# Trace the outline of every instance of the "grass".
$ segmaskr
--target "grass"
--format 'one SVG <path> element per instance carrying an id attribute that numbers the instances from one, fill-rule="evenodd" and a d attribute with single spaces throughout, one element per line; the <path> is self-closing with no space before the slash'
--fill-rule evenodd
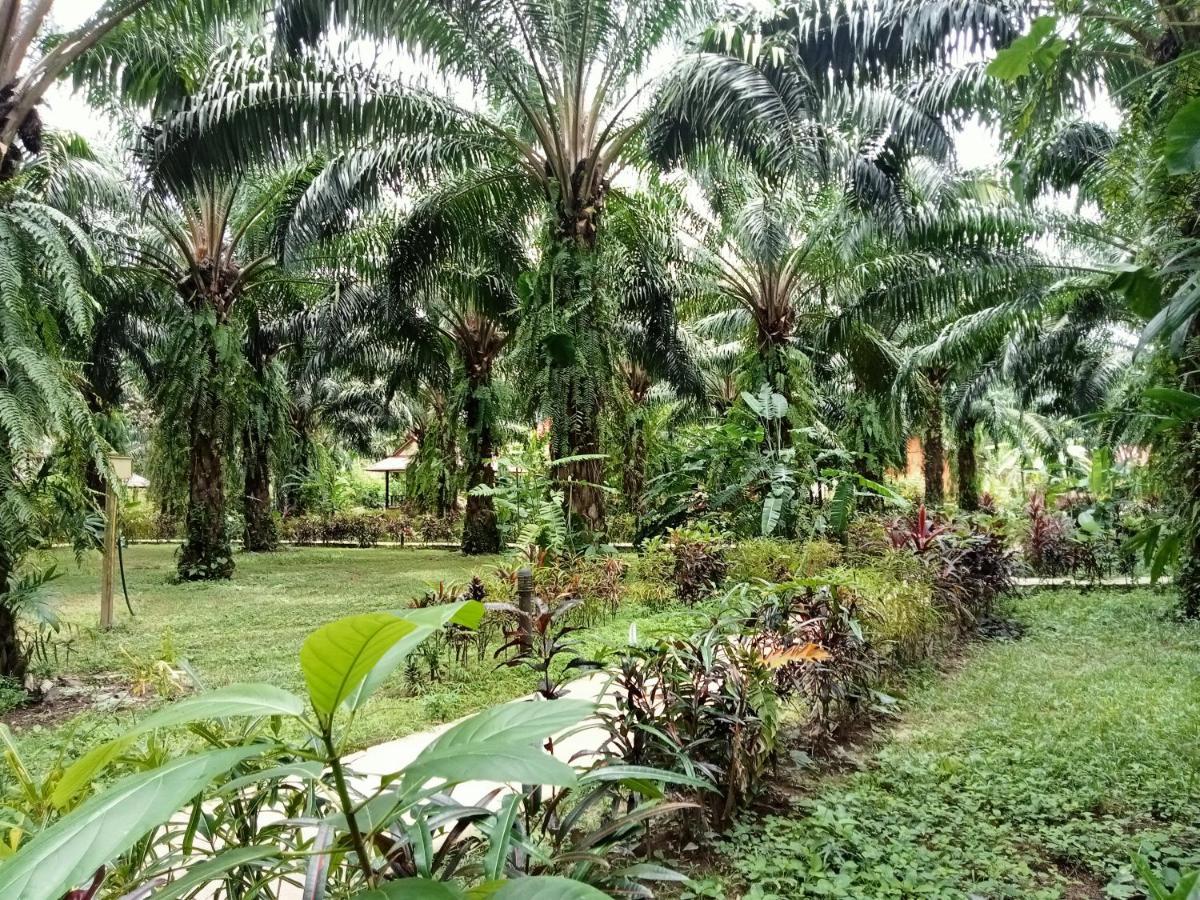
<path id="1" fill-rule="evenodd" d="M 907 698 L 905 717 L 864 771 L 808 784 L 794 802 L 794 812 L 742 823 L 726 847 L 733 875 L 728 895 L 755 898 L 845 897 L 1028 898 L 1142 897 L 1129 873 L 1130 852 L 1140 849 L 1157 867 L 1200 866 L 1200 627 L 1170 620 L 1173 598 L 1148 591 L 1087 593 L 1057 589 L 1017 600 L 1014 611 L 1029 629 L 1021 641 L 971 645 L 955 675 L 929 678 Z"/>
<path id="2" fill-rule="evenodd" d="M 467 558 L 453 551 L 319 548 L 291 549 L 268 555 L 241 555 L 232 582 L 173 584 L 174 546 L 136 545 L 126 550 L 125 567 L 135 617 L 131 619 L 117 593 L 118 625 L 108 633 L 97 632 L 99 556 L 86 557 L 81 567 L 64 551 L 59 566 L 66 574 L 53 584 L 62 618 L 78 628 L 69 659 L 55 674 L 129 673 L 133 668 L 125 653 L 147 663 L 162 657 L 165 644 L 191 665 L 207 687 L 247 681 L 266 681 L 289 690 L 304 692 L 297 654 L 305 637 L 323 623 L 349 614 L 402 607 L 438 581 L 460 583 L 495 566 L 498 558 Z M 497 669 L 491 661 L 449 670 L 443 682 L 416 696 L 408 696 L 399 674 L 381 689 L 356 719 L 352 745 L 358 747 L 409 734 L 529 692 L 536 679 L 524 669 Z M 116 732 L 137 712 L 90 710 L 52 727 L 30 727 L 17 734 L 20 749 L 42 768 L 63 752 L 70 759 Z M 615 619 L 586 633 L 586 654 L 624 643 L 632 620 L 646 638 L 688 628 L 697 615 L 683 611 L 651 613 L 633 604 L 622 609 Z"/>

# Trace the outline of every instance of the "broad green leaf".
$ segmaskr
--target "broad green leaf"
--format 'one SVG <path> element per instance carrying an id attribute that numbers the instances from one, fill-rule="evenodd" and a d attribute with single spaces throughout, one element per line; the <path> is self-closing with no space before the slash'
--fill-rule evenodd
<path id="1" fill-rule="evenodd" d="M 686 883 L 690 881 L 689 877 L 675 870 L 663 866 L 647 863 L 638 863 L 621 870 L 616 875 L 642 880 Z"/>
<path id="2" fill-rule="evenodd" d="M 354 894 L 350 900 L 463 900 L 466 895 L 453 884 L 424 878 L 407 878 L 389 882 L 376 889 Z"/>
<path id="3" fill-rule="evenodd" d="M 1146 389 L 1143 394 L 1146 399 L 1160 403 L 1183 415 L 1189 420 L 1200 417 L 1200 395 L 1177 389 L 1160 387 Z"/>
<path id="4" fill-rule="evenodd" d="M 708 790 L 713 790 L 712 782 L 706 779 L 652 767 L 631 765 L 606 765 L 593 767 L 579 777 L 580 786 L 587 784 L 635 779 L 642 781 L 688 786 Z"/>
<path id="5" fill-rule="evenodd" d="M 854 483 L 848 479 L 842 479 L 838 483 L 830 504 L 830 524 L 834 532 L 840 535 L 845 531 L 848 524 L 851 510 L 851 502 L 854 496 Z"/>
<path id="6" fill-rule="evenodd" d="M 472 600 L 422 608 L 397 610 L 394 614 L 415 624 L 435 628 L 439 628 L 451 622 L 458 625 L 470 628 L 478 627 L 486 611 L 482 603 Z"/>
<path id="7" fill-rule="evenodd" d="M 783 509 L 783 500 L 780 496 L 770 495 L 764 500 L 761 516 L 760 527 L 761 536 L 765 537 L 770 536 L 777 526 Z"/>
<path id="8" fill-rule="evenodd" d="M 997 79 L 1011 81 L 1030 74 L 1033 67 L 1041 68 L 1050 63 L 1067 47 L 1066 42 L 1053 35 L 1058 23 L 1055 16 L 1041 16 L 1032 22 L 1029 33 L 1015 40 L 1006 48 L 1000 50 L 987 68 L 987 73 Z"/>
<path id="9" fill-rule="evenodd" d="M 502 877 L 512 840 L 512 830 L 521 809 L 523 795 L 519 793 L 512 793 L 502 801 L 501 808 L 495 817 L 491 831 L 489 847 L 484 862 L 484 876 L 490 880 Z"/>
<path id="10" fill-rule="evenodd" d="M 1077 519 L 1080 529 L 1090 535 L 1097 535 L 1101 533 L 1102 527 L 1096 519 L 1092 509 L 1086 509 L 1078 515 Z"/>
<path id="11" fill-rule="evenodd" d="M 213 881 L 219 880 L 225 873 L 240 866 L 275 858 L 277 858 L 279 851 L 277 847 L 269 845 L 253 845 L 225 850 L 205 862 L 189 868 L 185 875 L 155 890 L 151 896 L 153 900 L 177 900 L 188 895 L 192 891 Z"/>
<path id="12" fill-rule="evenodd" d="M 505 783 L 519 783 L 573 786 L 577 780 L 573 767 L 545 753 L 541 746 L 547 738 L 577 724 L 595 711 L 595 704 L 589 701 L 564 699 L 544 702 L 516 701 L 490 708 L 452 727 L 430 743 L 404 771 L 404 785 L 409 786 L 437 778 L 453 783 L 477 780 Z"/>
<path id="13" fill-rule="evenodd" d="M 1169 174 L 1182 175 L 1200 171 L 1200 98 L 1195 98 L 1185 105 L 1172 117 L 1164 132 L 1164 154 Z"/>
<path id="14" fill-rule="evenodd" d="M 486 895 L 491 900 L 610 900 L 608 895 L 585 883 L 557 876 L 539 876 L 513 879 L 505 882 L 493 893 Z"/>
<path id="15" fill-rule="evenodd" d="M 233 717 L 302 716 L 304 708 L 303 701 L 297 696 L 268 684 L 247 683 L 234 685 L 206 692 L 173 703 L 137 722 L 117 738 L 93 748 L 66 769 L 51 796 L 51 802 L 60 810 L 66 808 L 79 793 L 93 783 L 98 774 L 140 736 L 161 728 L 167 728 L 194 722 Z"/>
<path id="16" fill-rule="evenodd" d="M 1120 267 L 1110 283 L 1111 288 L 1121 293 L 1125 298 L 1130 309 L 1141 318 L 1149 320 L 1162 309 L 1162 282 L 1157 272 L 1148 266 L 1127 265 Z"/>
<path id="17" fill-rule="evenodd" d="M 1109 479 L 1112 472 L 1112 453 L 1107 447 L 1100 447 L 1092 455 L 1091 466 L 1089 472 L 1089 490 L 1095 497 L 1104 497 L 1108 491 Z"/>
<path id="18" fill-rule="evenodd" d="M 417 625 L 392 613 L 381 612 L 355 615 L 337 620 L 319 628 L 306 639 L 300 651 L 300 663 L 314 709 L 323 722 L 328 722 L 342 702 L 357 691 L 363 680 L 395 644 L 417 629 Z"/>
<path id="19" fill-rule="evenodd" d="M 1145 565 L 1149 566 L 1154 555 L 1162 528 L 1161 523 L 1151 525 L 1137 533 L 1125 541 L 1123 549 L 1128 552 L 1132 552 L 1142 548 Z"/>
<path id="20" fill-rule="evenodd" d="M 290 763 L 253 772 L 222 784 L 218 793 L 224 795 L 253 784 L 257 784 L 268 781 L 288 781 L 304 783 L 318 780 L 324 771 L 324 765 L 320 760 Z"/>
<path id="21" fill-rule="evenodd" d="M 1149 575 L 1152 583 L 1157 583 L 1167 569 L 1175 562 L 1178 557 L 1180 545 L 1180 534 L 1171 534 L 1160 541 L 1152 562 Z"/>
<path id="22" fill-rule="evenodd" d="M 0 897 L 27 900 L 56 900 L 92 876 L 95 870 L 130 848 L 147 832 L 169 820 L 181 807 L 220 774 L 263 750 L 262 746 L 243 746 L 175 759 L 156 769 L 127 776 L 31 838 L 12 858 L 0 866 Z"/>
<path id="23" fill-rule="evenodd" d="M 417 609 L 395 610 L 392 614 L 411 623 L 415 626 L 413 631 L 397 640 L 383 655 L 362 680 L 347 696 L 345 702 L 350 709 L 359 710 L 379 686 L 386 681 L 414 649 L 431 636 L 435 631 L 452 622 L 465 627 L 477 628 L 485 612 L 484 606 L 476 600 Z"/>

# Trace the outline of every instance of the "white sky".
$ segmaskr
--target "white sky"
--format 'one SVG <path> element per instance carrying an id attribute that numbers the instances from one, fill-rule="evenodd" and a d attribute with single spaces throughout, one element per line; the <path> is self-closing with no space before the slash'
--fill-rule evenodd
<path id="1" fill-rule="evenodd" d="M 77 131 L 98 145 L 106 144 L 114 136 L 115 130 L 105 116 L 89 107 L 83 98 L 72 92 L 68 84 L 60 84 L 53 89 L 47 99 L 44 119 L 52 126 Z M 989 168 L 1001 162 L 999 137 L 996 131 L 975 121 L 966 125 L 958 134 L 955 141 L 959 164 L 964 169 Z M 56 0 L 51 14 L 60 28 L 71 28 L 81 24 L 100 7 L 102 0 Z M 1099 97 L 1088 116 L 1112 127 L 1119 123 L 1119 118 L 1115 109 L 1106 97 Z"/>

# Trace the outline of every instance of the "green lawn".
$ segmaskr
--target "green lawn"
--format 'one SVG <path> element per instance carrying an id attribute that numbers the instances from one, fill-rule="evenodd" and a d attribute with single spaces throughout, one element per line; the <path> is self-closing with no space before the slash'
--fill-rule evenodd
<path id="1" fill-rule="evenodd" d="M 745 823 L 725 849 L 733 872 L 728 895 L 749 897 L 954 898 L 1138 896 L 1128 875 L 1130 852 L 1140 846 L 1161 867 L 1179 859 L 1200 868 L 1200 627 L 1170 620 L 1171 597 L 1145 591 L 1084 593 L 1058 589 L 1017 600 L 1015 612 L 1029 627 L 1021 641 L 973 644 L 952 675 L 931 677 L 907 698 L 907 713 L 864 772 L 796 786 L 793 814 Z"/>
<path id="2" fill-rule="evenodd" d="M 487 571 L 496 565 L 498 558 L 468 558 L 451 551 L 378 548 L 370 550 L 322 548 L 290 549 L 267 555 L 240 555 L 232 582 L 170 584 L 175 546 L 137 544 L 126 551 L 126 574 L 136 616 L 131 619 L 118 595 L 117 627 L 109 633 L 97 633 L 99 558 L 93 554 L 79 567 L 68 551 L 61 554 L 61 569 L 67 574 L 53 584 L 63 619 L 80 626 L 69 663 L 60 669 L 71 673 L 130 672 L 131 666 L 121 649 L 147 662 L 159 658 L 165 635 L 209 687 L 244 681 L 267 681 L 287 689 L 303 691 L 297 653 L 306 635 L 325 622 L 352 613 L 402 607 L 440 580 L 463 583 L 476 571 Z M 380 691 L 355 722 L 354 741 L 358 747 L 407 734 L 529 692 L 535 678 L 524 670 L 498 669 L 490 662 L 448 672 L 444 682 L 417 696 L 408 696 L 399 675 Z M 74 756 L 116 731 L 136 712 L 88 712 L 50 728 L 34 727 L 18 732 L 19 743 L 38 765 L 47 765 L 61 749 Z M 587 632 L 587 651 L 623 643 L 634 619 L 644 637 L 688 627 L 696 614 L 678 611 L 651 614 L 630 605 L 611 622 Z"/>

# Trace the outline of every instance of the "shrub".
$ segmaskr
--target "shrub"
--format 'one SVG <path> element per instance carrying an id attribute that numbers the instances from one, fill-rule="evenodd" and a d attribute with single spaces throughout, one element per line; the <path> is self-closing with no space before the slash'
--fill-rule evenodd
<path id="1" fill-rule="evenodd" d="M 725 578 L 727 567 L 724 554 L 727 541 L 724 535 L 709 526 L 695 526 L 688 528 L 671 529 L 668 533 L 667 545 L 674 559 L 673 579 L 678 597 L 684 603 L 694 603 L 711 595 Z"/>
<path id="2" fill-rule="evenodd" d="M 661 767 L 710 781 L 712 790 L 698 789 L 694 798 L 703 810 L 702 822 L 683 820 L 692 835 L 725 829 L 758 791 L 776 753 L 778 734 L 778 704 L 771 673 L 759 655 L 746 647 L 738 631 L 720 622 L 691 639 L 678 639 L 627 651 L 609 669 L 613 677 L 612 700 L 599 714 L 608 736 L 600 748 L 602 755 L 629 765 Z"/>
<path id="3" fill-rule="evenodd" d="M 842 728 L 856 718 L 865 699 L 870 696 L 870 684 L 876 673 L 875 657 L 858 625 L 854 594 L 832 583 L 819 587 L 784 584 L 765 588 L 751 606 L 743 626 L 747 641 L 760 654 L 774 673 L 776 692 L 783 698 L 798 696 L 807 704 L 806 737 L 814 748 L 825 748 Z"/>
<path id="4" fill-rule="evenodd" d="M 655 537 L 644 542 L 637 557 L 630 567 L 629 580 L 626 589 L 626 597 L 629 601 L 641 604 L 650 609 L 660 609 L 677 601 L 674 582 L 675 559 L 663 538 Z"/>
<path id="5" fill-rule="evenodd" d="M 1035 493 L 1031 495 L 1026 508 L 1028 523 L 1023 549 L 1025 561 L 1035 574 L 1045 576 L 1060 576 L 1071 572 L 1076 566 L 1071 538 L 1072 526 L 1070 519 L 1063 514 L 1050 511 L 1047 507 L 1045 495 Z"/>
<path id="6" fill-rule="evenodd" d="M 635 580 L 646 581 L 671 582 L 674 574 L 674 555 L 661 537 L 656 537 L 644 542 L 637 558 L 631 566 L 631 575 Z"/>
<path id="7" fill-rule="evenodd" d="M 727 578 L 732 582 L 747 582 L 757 579 L 778 582 L 789 580 L 798 572 L 803 554 L 801 547 L 797 542 L 768 538 L 750 538 L 738 542 L 727 552 L 728 566 Z"/>
<path id="8" fill-rule="evenodd" d="M 854 518 L 847 527 L 844 556 L 847 562 L 853 565 L 867 563 L 890 552 L 893 548 L 885 521 L 880 517 L 860 515 Z"/>
<path id="9" fill-rule="evenodd" d="M 801 542 L 764 538 L 752 538 L 740 541 L 727 552 L 728 564 L 728 580 L 734 583 L 747 582 L 759 579 L 771 582 L 781 582 L 797 578 L 812 577 L 839 563 L 842 557 L 842 547 L 825 539 Z"/>
<path id="10" fill-rule="evenodd" d="M 362 548 L 375 547 L 385 532 L 382 516 L 370 514 L 338 514 L 329 521 L 327 528 L 330 541 L 351 542 Z"/>
<path id="11" fill-rule="evenodd" d="M 458 541 L 462 525 L 456 512 L 446 516 L 439 516 L 431 514 L 422 515 L 414 523 L 414 529 L 421 541 L 429 543 L 448 543 Z"/>
<path id="12" fill-rule="evenodd" d="M 945 619 L 934 603 L 931 580 L 924 566 L 911 554 L 892 552 L 880 558 L 873 567 L 832 569 L 825 576 L 840 584 L 842 590 L 854 598 L 854 606 L 861 613 L 863 630 L 868 642 L 883 659 L 896 666 L 915 664 L 929 657 L 944 641 Z"/>
<path id="13" fill-rule="evenodd" d="M 132 503 L 125 506 L 120 512 L 120 529 L 123 536 L 129 541 L 160 540 L 178 539 L 181 535 L 181 523 L 177 518 L 164 514 L 147 503 Z"/>
<path id="14" fill-rule="evenodd" d="M 28 701 L 28 695 L 23 685 L 11 678 L 0 676 L 0 715 L 22 706 Z"/>
<path id="15" fill-rule="evenodd" d="M 934 601 L 950 614 L 959 630 L 972 627 L 991 615 L 997 598 L 1012 590 L 1015 566 L 1012 554 L 1001 535 L 994 531 L 969 522 L 939 541 L 938 559 L 934 585 Z"/>

